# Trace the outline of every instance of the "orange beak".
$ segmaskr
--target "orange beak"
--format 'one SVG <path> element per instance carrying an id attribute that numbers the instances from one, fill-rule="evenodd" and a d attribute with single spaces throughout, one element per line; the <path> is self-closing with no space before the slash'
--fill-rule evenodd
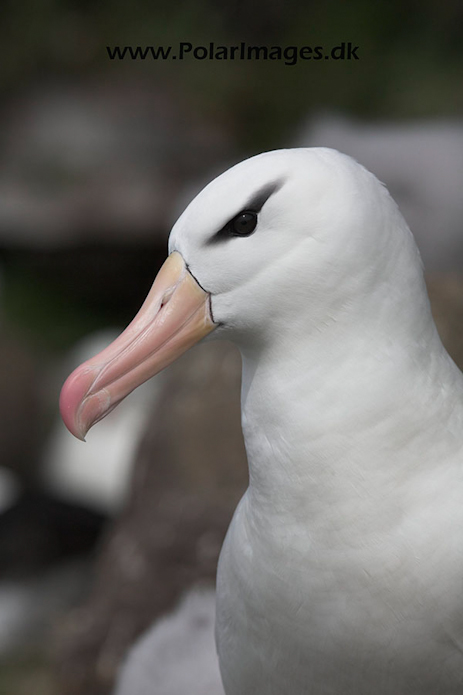
<path id="1" fill-rule="evenodd" d="M 62 419 L 71 433 L 83 440 L 90 427 L 103 418 L 138 386 L 162 370 L 215 328 L 210 309 L 210 295 L 202 289 L 188 270 L 182 257 L 178 252 L 173 252 L 167 259 L 160 270 L 147 297 L 138 314 L 121 335 L 103 351 L 80 366 L 69 376 L 62 388 L 60 399 L 60 408 Z"/>

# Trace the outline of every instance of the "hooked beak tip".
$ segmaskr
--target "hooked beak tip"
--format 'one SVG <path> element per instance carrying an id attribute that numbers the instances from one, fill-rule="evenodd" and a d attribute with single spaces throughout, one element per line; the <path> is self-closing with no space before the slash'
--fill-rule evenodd
<path id="1" fill-rule="evenodd" d="M 83 430 L 84 431 L 80 432 L 77 430 L 76 431 L 72 433 L 77 439 L 85 443 L 86 443 L 86 437 L 87 431 Z"/>
<path id="2" fill-rule="evenodd" d="M 65 425 L 71 434 L 81 441 L 85 441 L 85 437 L 93 422 L 88 418 L 83 417 L 84 413 L 83 405 L 88 398 L 87 395 L 95 378 L 95 370 L 87 367 L 85 364 L 79 367 L 68 377 L 63 386 L 61 391 L 59 404 L 61 417 Z"/>

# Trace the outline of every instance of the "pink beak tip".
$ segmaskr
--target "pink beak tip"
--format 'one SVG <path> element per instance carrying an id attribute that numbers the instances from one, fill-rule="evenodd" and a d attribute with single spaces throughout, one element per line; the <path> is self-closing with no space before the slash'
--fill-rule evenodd
<path id="1" fill-rule="evenodd" d="M 79 415 L 81 409 L 81 405 L 95 377 L 94 370 L 88 370 L 85 365 L 81 365 L 67 378 L 61 390 L 59 402 L 60 413 L 63 421 L 68 430 L 72 434 L 78 439 L 85 442 L 85 437 L 92 423 L 84 423 Z"/>

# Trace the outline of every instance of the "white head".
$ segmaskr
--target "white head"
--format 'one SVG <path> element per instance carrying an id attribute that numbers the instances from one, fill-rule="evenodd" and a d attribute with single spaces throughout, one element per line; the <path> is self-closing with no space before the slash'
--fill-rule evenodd
<path id="1" fill-rule="evenodd" d="M 328 321 L 349 322 L 359 315 L 387 311 L 383 306 L 376 307 L 377 289 L 389 285 L 388 311 L 404 323 L 415 320 L 402 296 L 418 284 L 417 297 L 422 295 L 421 264 L 412 236 L 385 187 L 370 173 L 346 155 L 324 148 L 271 151 L 241 162 L 214 180 L 192 201 L 173 228 L 169 242 L 170 255 L 159 274 L 148 297 L 136 319 L 110 347 L 74 371 L 62 391 L 61 404 L 63 418 L 71 431 L 81 437 L 93 423 L 100 419 L 141 382 L 154 375 L 207 333 L 232 338 L 243 350 L 260 347 L 290 333 L 293 342 L 317 332 Z"/>
<path id="2" fill-rule="evenodd" d="M 207 185 L 186 209 L 172 229 L 169 241 L 169 252 L 179 251 L 194 277 L 211 296 L 212 315 L 219 328 L 210 337 L 219 337 L 226 333 L 233 341 L 246 344 L 270 337 L 303 314 L 306 332 L 353 300 L 354 296 L 368 294 L 381 279 L 395 274 L 395 264 L 415 267 L 421 273 L 418 253 L 408 228 L 385 187 L 369 172 L 348 156 L 326 148 L 305 148 L 268 152 L 244 161 L 233 167 Z M 255 228 L 250 218 L 242 236 L 233 228 L 233 221 L 249 210 L 254 213 Z"/>

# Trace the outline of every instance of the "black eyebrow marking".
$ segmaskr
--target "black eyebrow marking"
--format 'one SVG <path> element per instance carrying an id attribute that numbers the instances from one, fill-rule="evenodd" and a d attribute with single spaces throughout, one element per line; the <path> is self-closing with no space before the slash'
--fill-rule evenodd
<path id="1" fill-rule="evenodd" d="M 282 181 L 279 181 L 268 184 L 254 194 L 252 198 L 248 202 L 244 209 L 258 213 L 262 208 L 265 203 L 276 191 L 280 189 L 284 182 Z"/>
<path id="2" fill-rule="evenodd" d="M 206 245 L 214 244 L 230 238 L 230 234 L 228 230 L 228 226 L 233 219 L 242 212 L 250 212 L 259 213 L 264 205 L 271 196 L 281 188 L 285 181 L 282 179 L 266 185 L 259 190 L 250 198 L 245 206 L 240 210 L 217 232 L 206 242 Z"/>

